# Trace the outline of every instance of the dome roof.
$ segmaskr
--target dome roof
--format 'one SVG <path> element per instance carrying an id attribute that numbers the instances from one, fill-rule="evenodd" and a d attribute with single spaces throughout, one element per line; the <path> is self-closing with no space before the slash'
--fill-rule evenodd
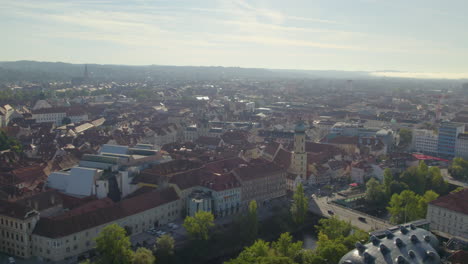
<path id="1" fill-rule="evenodd" d="M 306 126 L 304 122 L 302 121 L 301 121 L 297 123 L 294 130 L 297 133 L 304 133 L 306 130 Z"/>

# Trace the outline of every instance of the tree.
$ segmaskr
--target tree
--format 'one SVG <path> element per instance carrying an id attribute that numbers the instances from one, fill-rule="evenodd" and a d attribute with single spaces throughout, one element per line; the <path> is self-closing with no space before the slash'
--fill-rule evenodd
<path id="1" fill-rule="evenodd" d="M 104 227 L 96 239 L 96 248 L 99 253 L 99 258 L 97 263 L 108 264 L 106 263 L 124 264 L 128 264 L 132 263 L 133 253 L 130 248 L 131 244 L 128 235 L 127 237 L 124 229 L 116 224 L 112 224 Z"/>
<path id="2" fill-rule="evenodd" d="M 301 253 L 301 263 L 304 264 L 321 264 L 326 263 L 326 260 L 321 256 L 315 253 L 314 251 L 310 250 L 303 250 Z"/>
<path id="3" fill-rule="evenodd" d="M 391 222 L 396 224 L 400 224 L 418 219 L 418 208 L 419 196 L 413 192 L 409 190 L 405 190 L 399 194 L 394 194 L 391 199 L 389 205 L 387 208 L 391 216 Z"/>
<path id="4" fill-rule="evenodd" d="M 454 158 L 450 167 L 449 168 L 449 173 L 455 178 L 460 180 L 467 181 L 468 179 L 468 161 L 463 159 L 464 158 Z"/>
<path id="5" fill-rule="evenodd" d="M 420 198 L 418 206 L 419 214 L 420 218 L 425 218 L 427 213 L 427 211 L 428 203 L 438 198 L 439 196 L 437 193 L 431 190 L 427 191 L 426 191 L 424 195 Z"/>
<path id="6" fill-rule="evenodd" d="M 71 119 L 68 117 L 64 117 L 61 122 L 62 122 L 62 125 L 67 125 L 71 123 Z"/>
<path id="7" fill-rule="evenodd" d="M 22 151 L 22 147 L 19 141 L 14 138 L 8 136 L 4 131 L 0 131 L 0 151 L 6 150 L 9 149 L 15 152 L 20 152 Z"/>
<path id="8" fill-rule="evenodd" d="M 451 193 L 456 193 L 465 189 L 464 187 L 457 187 L 456 189 L 450 192 Z"/>
<path id="9" fill-rule="evenodd" d="M 149 250 L 145 248 L 141 247 L 137 249 L 138 250 L 134 253 L 133 262 L 131 263 L 136 264 L 152 264 L 155 262 L 155 258 L 150 250 Z"/>
<path id="10" fill-rule="evenodd" d="M 394 194 L 399 194 L 403 191 L 409 189 L 409 186 L 405 183 L 397 181 L 392 181 L 390 185 L 390 193 L 389 197 L 390 197 Z"/>
<path id="11" fill-rule="evenodd" d="M 257 204 L 255 200 L 251 200 L 249 204 L 248 213 L 246 218 L 247 222 L 245 227 L 247 231 L 247 233 L 248 241 L 251 242 L 255 240 L 257 238 L 258 234 L 258 221 Z"/>
<path id="12" fill-rule="evenodd" d="M 302 184 L 299 184 L 296 189 L 293 196 L 293 202 L 291 207 L 291 211 L 292 217 L 294 221 L 297 225 L 301 225 L 304 223 L 307 212 L 308 206 L 308 200 L 304 193 L 304 190 Z"/>
<path id="13" fill-rule="evenodd" d="M 328 238 L 333 240 L 338 238 L 347 236 L 351 233 L 352 229 L 350 222 L 347 222 L 340 220 L 333 216 L 334 217 L 332 217 L 328 219 L 324 218 L 319 220 L 319 224 L 315 226 L 315 227 L 319 233 L 321 233 L 325 234 Z"/>
<path id="14" fill-rule="evenodd" d="M 366 196 L 365 198 L 368 203 L 372 205 L 379 206 L 385 206 L 387 199 L 385 188 L 385 186 L 379 183 L 375 178 L 371 178 L 366 184 Z"/>
<path id="15" fill-rule="evenodd" d="M 394 178 L 391 169 L 387 168 L 384 171 L 384 185 L 385 191 L 387 195 L 388 196 L 392 195 L 390 194 L 391 188 L 391 184 L 394 180 Z"/>
<path id="16" fill-rule="evenodd" d="M 185 219 L 183 225 L 186 230 L 191 238 L 197 240 L 209 240 L 209 234 L 210 228 L 214 227 L 214 217 L 212 213 L 203 211 L 198 211 L 194 217 L 188 216 Z"/>
<path id="17" fill-rule="evenodd" d="M 287 257 L 293 260 L 294 260 L 300 256 L 300 251 L 301 253 L 303 243 L 302 241 L 292 242 L 292 236 L 288 233 L 285 233 L 281 234 L 277 241 L 272 243 L 272 247 L 275 251 L 277 255 Z"/>
<path id="18" fill-rule="evenodd" d="M 422 195 L 424 193 L 425 189 L 426 177 L 423 171 L 424 171 L 424 167 L 419 166 L 417 167 L 411 167 L 409 168 L 400 175 L 400 180 L 408 185 L 410 190 Z"/>
<path id="19" fill-rule="evenodd" d="M 399 146 L 404 148 L 409 146 L 411 144 L 412 140 L 412 131 L 408 129 L 402 128 L 399 132 Z"/>
<path id="20" fill-rule="evenodd" d="M 324 264 L 334 264 L 338 263 L 342 256 L 344 256 L 348 251 L 348 250 L 345 245 L 341 243 L 337 243 L 336 241 L 331 239 L 324 234 L 323 233 L 319 233 L 319 238 L 317 242 L 317 247 L 316 251 L 319 256 L 323 259 L 325 260 Z"/>
<path id="21" fill-rule="evenodd" d="M 433 190 L 437 193 L 440 194 L 446 194 L 448 190 L 448 185 L 447 181 L 445 181 L 442 175 L 439 167 L 431 167 L 429 170 L 429 177 L 427 185 L 428 185 L 426 189 Z"/>
<path id="22" fill-rule="evenodd" d="M 175 242 L 174 238 L 170 235 L 169 234 L 165 234 L 156 239 L 155 248 L 154 246 L 155 253 L 158 258 L 158 263 L 168 263 L 170 258 L 174 253 Z"/>

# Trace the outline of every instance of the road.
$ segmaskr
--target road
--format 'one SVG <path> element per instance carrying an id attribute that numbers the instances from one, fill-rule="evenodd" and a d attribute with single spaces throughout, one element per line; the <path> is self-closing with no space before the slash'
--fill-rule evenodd
<path id="1" fill-rule="evenodd" d="M 441 169 L 441 173 L 445 180 L 451 184 L 458 186 L 464 187 L 464 188 L 468 187 L 468 183 L 462 182 L 457 180 L 452 177 L 448 171 L 448 169 Z"/>
<path id="2" fill-rule="evenodd" d="M 363 230 L 368 232 L 374 230 L 378 230 L 385 229 L 389 227 L 394 226 L 382 220 L 375 218 L 363 213 L 339 206 L 335 204 L 331 203 L 331 199 L 327 197 L 322 197 L 318 198 L 314 198 L 310 199 L 309 206 L 309 210 L 314 213 L 328 217 L 332 216 L 327 211 L 332 211 L 337 218 L 346 221 L 350 221 L 352 225 L 357 227 Z M 363 222 L 358 219 L 360 217 L 365 217 L 367 222 Z"/>

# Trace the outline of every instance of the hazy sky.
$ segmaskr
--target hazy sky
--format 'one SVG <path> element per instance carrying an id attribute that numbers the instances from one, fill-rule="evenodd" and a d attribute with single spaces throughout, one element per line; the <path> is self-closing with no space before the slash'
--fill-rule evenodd
<path id="1" fill-rule="evenodd" d="M 373 70 L 395 70 L 451 77 L 468 76 L 468 15 L 468 1 L 464 0 L 281 0 L 153 0 L 84 0 L 80 1 L 66 0 L 0 0 L 0 31 L 1 39 L 0 60 L 33 60 L 112 64 L 209 65 L 299 69 Z"/>

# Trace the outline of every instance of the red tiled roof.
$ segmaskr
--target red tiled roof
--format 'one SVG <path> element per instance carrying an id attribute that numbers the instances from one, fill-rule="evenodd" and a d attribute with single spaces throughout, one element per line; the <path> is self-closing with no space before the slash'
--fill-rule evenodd
<path id="1" fill-rule="evenodd" d="M 326 152 L 332 153 L 333 154 L 338 153 L 341 151 L 336 147 L 331 145 L 318 143 L 312 142 L 306 142 L 305 151 L 313 153 Z"/>
<path id="2" fill-rule="evenodd" d="M 449 210 L 459 212 L 463 214 L 468 215 L 468 187 L 463 190 L 455 193 L 451 193 L 447 195 L 443 196 L 442 196 L 431 202 L 429 203 L 431 204 L 440 207 L 445 208 Z"/>
<path id="3" fill-rule="evenodd" d="M 212 146 L 218 146 L 220 144 L 221 138 L 213 137 L 201 136 L 203 137 L 199 137 L 196 141 L 197 144 Z"/>
<path id="4" fill-rule="evenodd" d="M 246 164 L 246 162 L 242 159 L 238 157 L 233 157 L 235 158 L 230 158 L 217 161 L 208 163 L 204 165 L 208 170 L 214 173 L 224 173 L 229 172 L 234 169 L 238 167 L 242 164 Z"/>
<path id="5" fill-rule="evenodd" d="M 41 218 L 38 222 L 33 232 L 38 235 L 46 237 L 56 238 L 65 236 L 101 225 L 113 222 L 121 218 L 139 213 L 153 208 L 179 199 L 178 195 L 173 188 L 167 188 L 167 189 L 150 192 L 145 193 L 141 195 L 120 201 L 120 202 L 111 204 L 106 207 L 100 207 L 94 210 L 86 210 L 86 212 L 78 214 L 73 214 L 69 216 L 61 216 L 50 218 Z"/>
<path id="6" fill-rule="evenodd" d="M 275 157 L 273 161 L 274 163 L 275 164 L 282 168 L 287 169 L 290 167 L 291 161 L 291 152 L 288 151 L 283 149 L 280 149 Z"/>
<path id="7" fill-rule="evenodd" d="M 197 168 L 199 169 L 195 169 L 175 174 L 170 178 L 169 182 L 175 184 L 182 190 L 190 188 L 196 186 L 200 184 L 200 180 L 209 175 L 214 174 L 205 168 Z"/>
<path id="8" fill-rule="evenodd" d="M 267 145 L 266 146 L 264 150 L 265 153 L 273 157 L 275 154 L 277 150 L 280 145 L 280 144 L 276 142 L 272 142 Z"/>
<path id="9" fill-rule="evenodd" d="M 26 217 L 28 213 L 34 211 L 31 207 L 24 205 L 20 203 L 11 202 L 3 200 L 0 200 L 0 215 L 4 215 L 15 218 L 20 219 L 26 219 Z"/>
<path id="10" fill-rule="evenodd" d="M 252 163 L 246 166 L 241 167 L 234 170 L 234 173 L 239 176 L 240 179 L 244 181 L 253 180 L 251 179 L 266 177 L 270 176 L 273 173 L 280 173 L 285 171 L 284 169 L 277 165 L 272 162 L 267 162 L 266 161 L 262 162 Z"/>
<path id="11" fill-rule="evenodd" d="M 340 144 L 353 145 L 357 145 L 358 143 L 358 137 L 352 137 L 341 136 L 337 137 L 330 139 L 327 140 L 327 143 L 331 144 L 335 144 L 342 145 Z"/>

